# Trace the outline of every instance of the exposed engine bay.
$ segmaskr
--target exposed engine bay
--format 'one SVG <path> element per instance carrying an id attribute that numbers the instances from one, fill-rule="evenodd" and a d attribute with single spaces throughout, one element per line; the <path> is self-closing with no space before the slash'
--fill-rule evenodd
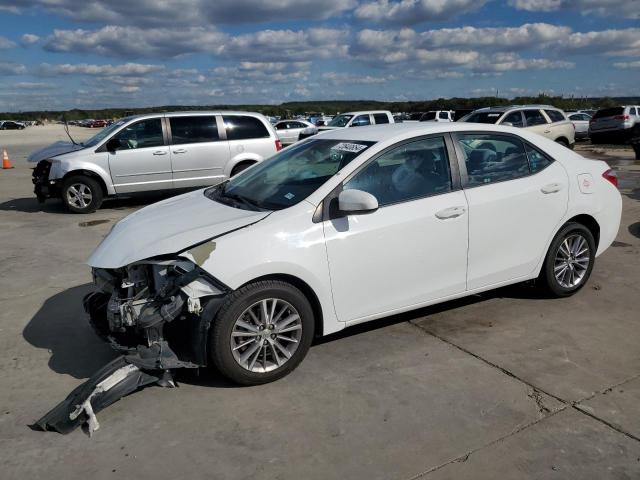
<path id="1" fill-rule="evenodd" d="M 84 298 L 84 307 L 96 332 L 122 354 L 75 390 L 61 403 L 36 423 L 41 429 L 67 433 L 86 422 L 89 435 L 100 427 L 94 413 L 143 386 L 154 383 L 167 387 L 175 386 L 172 371 L 178 368 L 196 368 L 207 365 L 207 343 L 209 326 L 229 289 L 187 259 L 156 259 L 137 262 L 119 269 L 94 268 L 92 274 L 97 290 Z"/>

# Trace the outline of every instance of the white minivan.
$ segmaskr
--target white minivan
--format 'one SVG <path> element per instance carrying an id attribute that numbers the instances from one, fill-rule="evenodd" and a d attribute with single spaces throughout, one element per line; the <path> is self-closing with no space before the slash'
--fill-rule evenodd
<path id="1" fill-rule="evenodd" d="M 139 115 L 124 118 L 114 123 L 83 143 L 58 142 L 30 155 L 29 162 L 38 162 L 33 174 L 34 192 L 41 203 L 48 198 L 61 198 L 68 209 L 75 213 L 89 213 L 98 209 L 105 197 L 147 191 L 180 189 L 214 185 L 275 154 L 282 146 L 274 128 L 264 116 L 258 113 L 197 111 Z"/>

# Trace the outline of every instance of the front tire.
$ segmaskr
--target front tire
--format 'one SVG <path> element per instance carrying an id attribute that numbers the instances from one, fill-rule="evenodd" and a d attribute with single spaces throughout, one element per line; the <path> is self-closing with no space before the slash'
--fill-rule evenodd
<path id="1" fill-rule="evenodd" d="M 232 293 L 222 306 L 213 323 L 210 341 L 211 360 L 220 373 L 231 380 L 242 385 L 258 385 L 274 381 L 285 376 L 295 369 L 307 354 L 314 336 L 314 317 L 312 308 L 304 294 L 292 285 L 281 281 L 269 280 L 249 284 Z"/>
<path id="2" fill-rule="evenodd" d="M 101 205 L 103 200 L 103 194 L 102 189 L 98 182 L 92 178 L 81 175 L 77 175 L 68 178 L 64 181 L 61 194 L 62 200 L 68 210 L 74 213 L 91 213 L 98 209 Z"/>
<path id="3" fill-rule="evenodd" d="M 590 230 L 581 224 L 572 222 L 565 225 L 558 233 L 550 245 L 539 279 L 540 283 L 546 292 L 556 297 L 566 297 L 572 295 L 582 288 L 589 278 L 594 265 L 596 249 L 594 237 Z"/>

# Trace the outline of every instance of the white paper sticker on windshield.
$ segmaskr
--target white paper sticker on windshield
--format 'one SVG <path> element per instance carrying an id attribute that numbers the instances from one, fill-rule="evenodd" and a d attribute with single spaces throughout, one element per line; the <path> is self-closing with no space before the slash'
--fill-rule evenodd
<path id="1" fill-rule="evenodd" d="M 288 193 L 283 196 L 289 200 L 293 199 L 295 196 L 295 195 L 291 193 Z"/>
<path id="2" fill-rule="evenodd" d="M 330 149 L 354 153 L 358 153 L 367 148 L 367 145 L 351 143 L 347 143 L 343 142 L 335 145 Z"/>

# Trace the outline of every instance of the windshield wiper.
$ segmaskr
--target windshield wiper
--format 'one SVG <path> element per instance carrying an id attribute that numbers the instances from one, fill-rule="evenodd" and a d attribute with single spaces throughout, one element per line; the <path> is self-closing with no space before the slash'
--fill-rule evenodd
<path id="1" fill-rule="evenodd" d="M 264 210 L 258 203 L 254 201 L 233 193 L 229 193 L 222 191 L 223 196 L 230 199 L 249 207 L 252 209 L 256 209 L 261 211 Z"/>

